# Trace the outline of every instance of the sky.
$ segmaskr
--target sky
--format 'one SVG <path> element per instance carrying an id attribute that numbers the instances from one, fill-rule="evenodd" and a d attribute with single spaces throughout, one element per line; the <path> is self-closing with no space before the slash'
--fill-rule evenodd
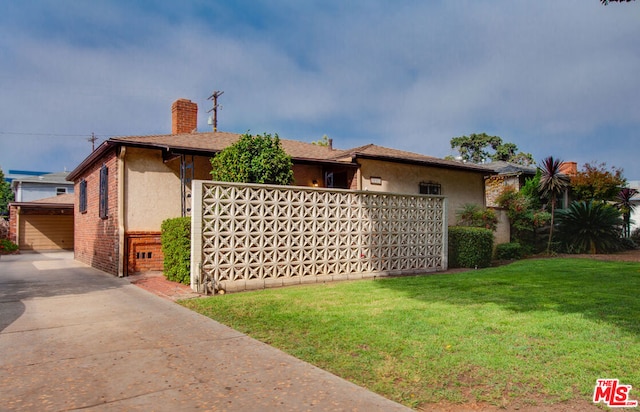
<path id="1" fill-rule="evenodd" d="M 216 90 L 225 92 L 219 99 L 218 131 L 278 134 L 281 138 L 312 142 L 328 135 L 336 148 L 346 149 L 371 143 L 438 157 L 457 154 L 450 146 L 450 138 L 482 132 L 516 144 L 521 151 L 531 153 L 537 162 L 549 156 L 579 163 L 605 163 L 607 167 L 621 168 L 627 180 L 640 180 L 638 132 L 640 128 L 640 1 L 603 6 L 599 0 L 432 0 L 428 1 L 396 0 L 201 0 L 169 1 L 133 0 L 40 0 L 20 1 L 0 0 L 0 169 L 5 170 L 31 170 L 55 172 L 74 169 L 92 150 L 88 138 L 94 133 L 99 143 L 113 136 L 165 134 L 171 133 L 171 103 L 182 97 L 199 104 L 198 131 L 208 131 L 209 96 Z"/>

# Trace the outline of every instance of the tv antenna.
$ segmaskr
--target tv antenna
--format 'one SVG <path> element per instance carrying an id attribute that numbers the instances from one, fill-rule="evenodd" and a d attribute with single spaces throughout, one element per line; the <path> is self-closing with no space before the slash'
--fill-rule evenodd
<path id="1" fill-rule="evenodd" d="M 212 109 L 209 110 L 208 113 L 213 112 L 212 116 L 210 116 L 209 120 L 209 124 L 213 125 L 213 131 L 216 132 L 217 130 L 217 112 L 218 108 L 222 108 L 222 106 L 218 104 L 217 99 L 225 92 L 223 91 L 214 91 L 213 94 L 206 100 L 211 100 L 213 101 L 213 105 Z"/>

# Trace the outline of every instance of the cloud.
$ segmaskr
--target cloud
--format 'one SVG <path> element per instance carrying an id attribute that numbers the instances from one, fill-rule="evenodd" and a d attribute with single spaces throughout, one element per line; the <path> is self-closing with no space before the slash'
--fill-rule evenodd
<path id="1" fill-rule="evenodd" d="M 361 3 L 328 1 L 312 5 L 301 1 L 212 3 L 199 1 L 185 3 L 111 2 L 107 3 L 43 2 L 10 4 L 0 20 L 0 78 L 3 106 L 11 108 L 0 113 L 0 132 L 67 134 L 76 136 L 51 137 L 0 134 L 0 167 L 9 162 L 12 168 L 42 168 L 42 161 L 54 168 L 82 160 L 91 144 L 85 141 L 92 131 L 102 136 L 169 133 L 171 102 L 182 97 L 196 101 L 200 106 L 199 128 L 206 130 L 207 98 L 213 90 L 224 90 L 218 126 L 223 130 L 279 133 L 282 137 L 311 141 L 327 133 L 342 149 L 370 142 L 438 156 L 450 155 L 449 141 L 452 137 L 477 132 L 496 134 L 540 158 L 550 154 L 579 159 L 600 156 L 611 165 L 621 160 L 626 171 L 640 177 L 640 167 L 629 156 L 640 120 L 636 94 L 640 61 L 633 40 L 640 33 L 637 20 L 640 8 L 634 5 L 603 6 L 576 0 L 561 2 L 468 1 L 408 3 L 382 1 Z M 607 132 L 606 149 L 600 137 Z"/>

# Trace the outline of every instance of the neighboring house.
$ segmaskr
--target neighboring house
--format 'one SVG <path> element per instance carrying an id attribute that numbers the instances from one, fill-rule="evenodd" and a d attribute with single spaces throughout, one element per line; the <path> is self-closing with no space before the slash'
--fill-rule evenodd
<path id="1" fill-rule="evenodd" d="M 73 210 L 74 194 L 64 194 L 57 196 L 25 202 L 9 202 L 9 239 L 18 245 L 21 250 L 45 251 L 50 250 L 74 250 L 74 215 Z"/>
<path id="2" fill-rule="evenodd" d="M 628 181 L 628 187 L 634 189 L 638 190 L 639 193 L 632 197 L 632 202 L 635 206 L 635 207 L 631 214 L 631 231 L 640 228 L 640 180 L 636 180 L 632 181 Z"/>
<path id="3" fill-rule="evenodd" d="M 506 188 L 510 188 L 516 191 L 520 191 L 527 179 L 535 177 L 537 168 L 534 166 L 525 166 L 513 163 L 502 161 L 497 161 L 483 164 L 482 166 L 498 174 L 487 176 L 485 181 L 486 199 L 486 207 L 500 207 L 497 203 L 497 199 Z"/>
<path id="4" fill-rule="evenodd" d="M 14 194 L 14 200 L 17 202 L 28 202 L 60 195 L 69 194 L 73 194 L 74 190 L 74 185 L 66 179 L 70 172 L 59 172 L 57 173 L 52 173 L 33 175 L 29 175 L 13 178 L 11 182 L 11 187 Z"/>
<path id="5" fill-rule="evenodd" d="M 189 215 L 191 204 L 191 183 L 193 179 L 210 180 L 210 158 L 239 139 L 239 134 L 220 132 L 197 133 L 197 104 L 181 98 L 172 104 L 172 135 L 164 135 L 117 137 L 106 140 L 66 178 L 75 183 L 75 255 L 77 259 L 107 272 L 121 276 L 144 270 L 162 270 L 163 265 L 160 244 L 160 226 L 164 219 Z M 482 167 L 371 145 L 349 150 L 337 150 L 332 147 L 281 139 L 282 148 L 293 158 L 294 185 L 413 194 L 420 193 L 445 195 L 448 200 L 449 224 L 455 223 L 455 210 L 466 203 L 484 204 L 484 176 L 494 173 Z"/>

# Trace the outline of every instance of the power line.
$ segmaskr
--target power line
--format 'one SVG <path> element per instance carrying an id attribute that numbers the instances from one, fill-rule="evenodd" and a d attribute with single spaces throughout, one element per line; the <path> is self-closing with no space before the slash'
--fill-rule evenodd
<path id="1" fill-rule="evenodd" d="M 0 135 L 13 135 L 34 136 L 38 136 L 61 137 L 82 137 L 86 138 L 89 134 L 68 134 L 46 133 L 41 133 L 19 132 L 6 132 L 0 131 Z M 113 135 L 101 134 L 96 134 L 92 133 L 91 135 L 97 137 L 108 137 Z"/>

